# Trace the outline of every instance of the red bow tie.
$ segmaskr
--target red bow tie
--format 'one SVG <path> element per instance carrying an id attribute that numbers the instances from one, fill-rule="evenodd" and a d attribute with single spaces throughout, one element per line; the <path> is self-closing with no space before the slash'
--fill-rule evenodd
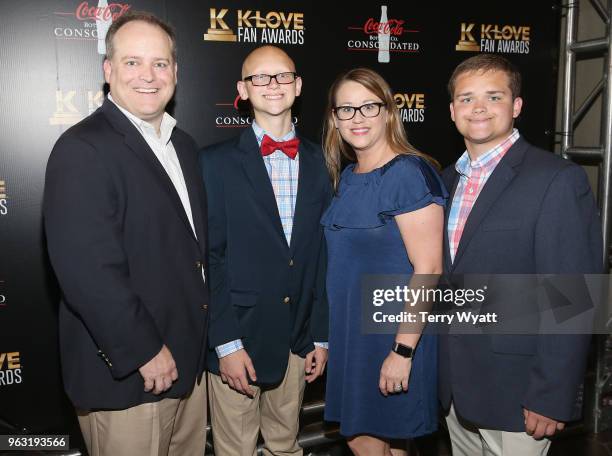
<path id="1" fill-rule="evenodd" d="M 280 150 L 287 155 L 290 159 L 295 159 L 298 152 L 298 148 L 300 140 L 297 138 L 290 140 L 282 142 L 277 142 L 272 139 L 269 136 L 265 135 L 264 136 L 261 143 L 261 152 L 262 156 L 266 156 L 272 154 L 275 150 Z"/>

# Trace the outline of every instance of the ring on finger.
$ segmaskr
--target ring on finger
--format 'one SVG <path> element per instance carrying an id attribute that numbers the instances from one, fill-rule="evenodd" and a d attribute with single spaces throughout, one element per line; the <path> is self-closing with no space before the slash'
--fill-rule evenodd
<path id="1" fill-rule="evenodd" d="M 402 385 L 400 384 L 395 384 L 394 386 L 394 390 L 395 392 L 399 392 L 402 391 Z"/>

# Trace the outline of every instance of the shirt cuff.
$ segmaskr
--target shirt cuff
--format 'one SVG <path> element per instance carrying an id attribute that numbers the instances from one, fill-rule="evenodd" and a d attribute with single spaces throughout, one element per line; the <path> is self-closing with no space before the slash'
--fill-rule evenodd
<path id="1" fill-rule="evenodd" d="M 221 345 L 216 347 L 215 350 L 217 354 L 218 358 L 222 358 L 231 354 L 239 350 L 244 348 L 241 339 L 238 339 Z"/>
<path id="2" fill-rule="evenodd" d="M 314 345 L 325 349 L 328 349 L 328 342 L 314 342 Z"/>

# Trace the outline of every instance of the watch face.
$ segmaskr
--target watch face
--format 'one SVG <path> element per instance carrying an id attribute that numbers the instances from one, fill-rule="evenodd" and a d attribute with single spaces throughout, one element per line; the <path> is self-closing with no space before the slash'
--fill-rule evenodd
<path id="1" fill-rule="evenodd" d="M 401 356 L 408 358 L 412 358 L 413 351 L 412 347 L 407 346 L 396 342 L 393 348 L 393 351 Z"/>

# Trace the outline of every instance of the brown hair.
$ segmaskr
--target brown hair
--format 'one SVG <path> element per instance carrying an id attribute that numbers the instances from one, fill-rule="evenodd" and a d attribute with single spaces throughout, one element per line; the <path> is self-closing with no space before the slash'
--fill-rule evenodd
<path id="1" fill-rule="evenodd" d="M 323 147 L 326 164 L 335 190 L 339 181 L 343 157 L 352 162 L 356 162 L 356 154 L 350 145 L 342 139 L 341 135 L 335 127 L 333 110 L 336 106 L 336 95 L 339 88 L 345 81 L 352 81 L 361 85 L 381 99 L 387 112 L 386 139 L 392 151 L 398 154 L 407 154 L 419 156 L 425 159 L 439 170 L 440 166 L 436 160 L 413 147 L 409 142 L 391 89 L 387 82 L 376 72 L 368 68 L 356 68 L 339 75 L 330 88 L 328 94 L 328 100 L 323 128 Z"/>
<path id="2" fill-rule="evenodd" d="M 465 60 L 458 65 L 453 72 L 448 83 L 448 90 L 451 100 L 454 98 L 456 79 L 464 73 L 473 72 L 504 71 L 507 75 L 509 80 L 509 87 L 511 91 L 513 100 L 520 96 L 522 80 L 521 75 L 517 68 L 508 60 L 500 55 L 490 54 L 479 54 Z"/>
<path id="3" fill-rule="evenodd" d="M 176 62 L 177 56 L 176 36 L 172 27 L 151 13 L 143 11 L 130 11 L 122 15 L 112 23 L 108 30 L 105 38 L 106 52 L 106 59 L 111 60 L 114 53 L 114 47 L 113 40 L 115 35 L 120 28 L 130 22 L 137 21 L 141 21 L 160 28 L 167 34 L 171 42 L 171 53 L 173 61 Z"/>

